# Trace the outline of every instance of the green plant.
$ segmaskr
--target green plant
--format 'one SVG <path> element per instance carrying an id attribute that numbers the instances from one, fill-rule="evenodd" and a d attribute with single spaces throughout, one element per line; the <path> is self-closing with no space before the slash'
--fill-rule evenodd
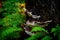
<path id="1" fill-rule="evenodd" d="M 23 35 L 23 38 L 24 36 L 23 33 L 25 30 L 22 27 L 21 25 L 24 24 L 26 22 L 26 15 L 24 15 L 24 8 L 21 7 L 21 4 L 25 4 L 25 0 L 5 0 L 5 1 L 4 0 L 2 1 L 2 8 L 0 8 L 0 15 L 2 16 L 0 17 L 0 40 L 7 40 L 7 37 L 8 39 L 10 38 L 11 39 L 17 38 L 18 39 L 18 38 L 21 38 L 22 35 Z M 32 27 L 32 30 L 29 32 L 34 33 L 34 35 L 31 35 L 28 37 L 27 38 L 24 38 L 24 40 L 38 40 L 39 38 L 41 38 L 41 40 L 50 40 L 54 38 L 49 35 L 50 33 L 53 33 L 53 36 L 55 37 L 56 36 L 58 37 L 58 40 L 60 40 L 60 25 L 58 24 L 56 26 L 56 27 L 51 29 L 51 32 L 48 32 L 49 31 L 37 24 L 37 25 L 31 26 Z M 34 32 L 36 32 L 35 34 Z M 41 38 L 42 36 L 43 38 Z M 23 12 L 22 12 L 23 11 Z M 21 34 L 22 34 L 22 35 Z"/>

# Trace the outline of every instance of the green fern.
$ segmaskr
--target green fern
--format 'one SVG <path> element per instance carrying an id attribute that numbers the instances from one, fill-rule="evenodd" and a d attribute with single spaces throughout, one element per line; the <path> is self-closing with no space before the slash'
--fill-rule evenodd
<path id="1" fill-rule="evenodd" d="M 13 27 L 9 27 L 2 31 L 2 34 L 0 36 L 1 39 L 6 37 L 7 39 L 8 35 L 10 37 L 11 36 L 12 38 L 12 36 L 16 37 L 18 35 L 19 36 L 18 32 L 19 33 L 21 30 L 22 32 L 22 29 L 15 26 Z M 15 35 L 16 36 L 13 35 L 9 35 L 13 33 L 14 33 Z"/>
<path id="2" fill-rule="evenodd" d="M 35 34 L 30 37 L 24 40 L 38 40 L 38 38 L 40 38 L 45 35 L 45 34 L 41 32 L 36 34 Z"/>
<path id="3" fill-rule="evenodd" d="M 53 39 L 49 36 L 46 36 L 41 39 L 42 40 L 49 40 Z"/>
<path id="4" fill-rule="evenodd" d="M 24 40 L 38 40 L 38 38 L 40 38 L 46 34 L 43 32 L 47 32 L 48 34 L 48 31 L 38 25 L 36 25 L 34 26 L 33 27 L 31 31 L 32 32 L 37 32 L 37 33 L 26 39 Z M 39 31 L 41 32 L 38 32 Z"/>
<path id="5" fill-rule="evenodd" d="M 3 26 L 12 26 L 10 25 L 14 26 L 13 25 L 23 24 L 25 21 L 25 16 L 23 16 L 20 14 L 16 13 L 16 14 L 9 15 L 2 19 L 2 22 Z M 18 15 L 18 16 L 17 17 L 17 15 Z"/>
<path id="6" fill-rule="evenodd" d="M 31 32 L 37 31 L 41 31 L 49 33 L 48 32 L 48 31 L 41 27 L 42 26 L 36 25 L 32 28 Z"/>
<path id="7" fill-rule="evenodd" d="M 51 33 L 54 33 L 54 36 L 58 34 L 60 31 L 60 27 L 57 23 L 56 28 L 52 28 L 51 31 Z"/>

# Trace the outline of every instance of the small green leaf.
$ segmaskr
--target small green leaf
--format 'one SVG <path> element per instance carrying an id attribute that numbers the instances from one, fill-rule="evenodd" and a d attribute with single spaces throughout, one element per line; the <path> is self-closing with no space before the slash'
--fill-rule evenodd
<path id="1" fill-rule="evenodd" d="M 53 28 L 52 27 L 51 32 L 56 32 L 57 30 L 57 28 Z"/>
<path id="2" fill-rule="evenodd" d="M 33 27 L 31 31 L 31 32 L 38 31 L 42 31 L 46 32 L 48 31 L 41 27 Z"/>
<path id="3" fill-rule="evenodd" d="M 51 40 L 51 37 L 50 36 L 46 36 L 41 39 L 42 40 Z"/>

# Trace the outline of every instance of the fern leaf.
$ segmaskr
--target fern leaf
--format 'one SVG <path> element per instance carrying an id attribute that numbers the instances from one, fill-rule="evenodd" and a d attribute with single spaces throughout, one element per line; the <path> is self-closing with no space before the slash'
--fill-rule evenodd
<path id="1" fill-rule="evenodd" d="M 51 40 L 51 37 L 50 36 L 46 36 L 41 39 L 42 40 Z"/>
<path id="2" fill-rule="evenodd" d="M 32 28 L 31 32 L 38 31 L 42 31 L 46 32 L 48 31 L 41 27 L 35 27 L 33 28 Z"/>

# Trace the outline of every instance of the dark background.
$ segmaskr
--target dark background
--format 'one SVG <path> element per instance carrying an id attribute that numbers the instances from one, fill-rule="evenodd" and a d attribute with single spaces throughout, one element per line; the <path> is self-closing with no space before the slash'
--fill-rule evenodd
<path id="1" fill-rule="evenodd" d="M 60 18 L 60 1 L 58 0 L 26 0 L 26 7 L 28 10 L 33 12 L 32 14 L 37 15 L 41 15 L 43 21 L 44 20 L 48 20 L 52 19 L 56 22 L 60 23 L 59 19 L 60 20 L 59 16 Z M 31 10 L 31 9 L 32 9 L 33 10 Z"/>

